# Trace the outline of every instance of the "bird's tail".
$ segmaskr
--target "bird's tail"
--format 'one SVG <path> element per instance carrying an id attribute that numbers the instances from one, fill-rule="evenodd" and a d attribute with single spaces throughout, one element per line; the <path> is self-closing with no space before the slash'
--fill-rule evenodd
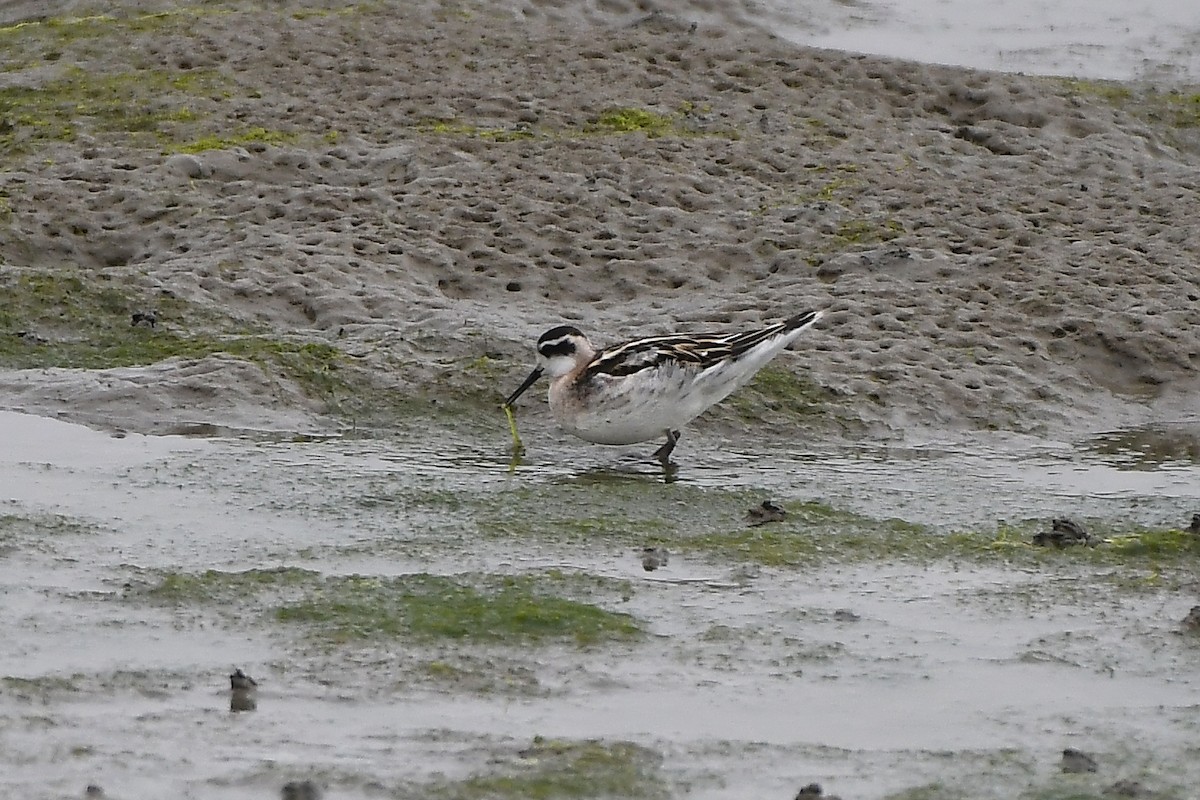
<path id="1" fill-rule="evenodd" d="M 784 321 L 782 328 L 784 332 L 789 332 L 805 328 L 813 324 L 823 316 L 824 310 L 818 310 L 814 311 L 810 310 L 796 314 Z"/>

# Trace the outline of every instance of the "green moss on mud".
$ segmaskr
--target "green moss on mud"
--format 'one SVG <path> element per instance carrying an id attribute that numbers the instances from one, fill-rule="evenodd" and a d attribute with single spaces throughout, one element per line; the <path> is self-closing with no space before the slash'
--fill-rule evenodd
<path id="1" fill-rule="evenodd" d="M 174 298 L 161 296 L 149 304 L 143 302 L 142 294 L 128 282 L 99 272 L 66 268 L 53 272 L 11 272 L 0 278 L 0 290 L 4 291 L 5 303 L 0 309 L 0 366 L 11 368 L 51 366 L 124 366 L 155 361 L 174 353 L 158 354 L 154 349 L 170 349 L 180 338 L 166 333 L 161 326 L 158 332 L 132 326 L 132 312 L 150 306 L 155 308 L 164 322 L 187 322 L 206 316 Z"/>
<path id="2" fill-rule="evenodd" d="M 838 225 L 834 235 L 840 242 L 846 245 L 856 245 L 877 244 L 895 239 L 904 233 L 903 227 L 899 222 L 890 219 L 882 223 L 865 219 L 855 219 L 844 221 Z"/>
<path id="3" fill-rule="evenodd" d="M 1033 534 L 1047 525 L 1002 526 L 996 531 L 939 532 L 899 519 L 876 519 L 830 508 L 822 503 L 785 503 L 789 516 L 782 522 L 755 528 L 711 532 L 700 536 L 671 538 L 670 546 L 722 559 L 733 559 L 773 566 L 796 566 L 832 562 L 913 561 L 926 562 L 944 560 L 1049 568 L 1085 564 L 1116 569 L 1113 578 L 1133 588 L 1153 586 L 1163 572 L 1191 564 L 1200 553 L 1200 536 L 1177 530 L 1140 530 L 1109 534 L 1092 547 L 1049 548 L 1033 544 Z"/>
<path id="4" fill-rule="evenodd" d="M 1117 82 L 1068 79 L 1062 82 L 1068 91 L 1075 94 L 1097 98 L 1115 107 L 1123 109 L 1147 121 L 1164 124 L 1170 127 L 1187 129 L 1200 126 L 1200 93 L 1174 89 L 1164 92 L 1151 88 L 1135 88 Z"/>
<path id="5" fill-rule="evenodd" d="M 722 404 L 744 421 L 760 422 L 772 415 L 782 414 L 788 418 L 806 420 L 835 414 L 836 395 L 831 391 L 785 367 L 768 365 L 760 371 L 749 385 L 737 391 Z"/>
<path id="6" fill-rule="evenodd" d="M 157 12 L 122 16 L 101 14 L 71 17 L 63 16 L 23 21 L 11 25 L 0 27 L 0 41 L 13 41 L 44 35 L 51 37 L 47 40 L 62 44 L 77 40 L 111 36 L 115 32 L 159 32 L 165 26 L 179 19 L 181 12 Z"/>
<path id="7" fill-rule="evenodd" d="M 638 624 L 630 615 L 608 611 L 594 605 L 560 597 L 547 590 L 563 582 L 551 576 L 506 577 L 482 581 L 481 585 L 436 575 L 411 575 L 395 578 L 382 578 L 355 576 L 331 579 L 300 602 L 284 605 L 275 612 L 280 621 L 305 624 L 316 638 L 337 642 L 384 637 L 410 637 L 427 640 L 444 639 L 513 644 L 563 640 L 585 645 L 614 640 L 632 640 L 642 633 Z"/>
<path id="8" fill-rule="evenodd" d="M 73 518 L 56 514 L 21 515 L 17 514 L 0 514 L 0 542 L 10 538 L 54 537 L 97 533 L 100 529 Z"/>
<path id="9" fill-rule="evenodd" d="M 670 134 L 676 131 L 676 118 L 672 115 L 664 115 L 642 108 L 611 108 L 602 112 L 589 124 L 588 129 L 593 132 L 624 133 L 642 133 L 652 138 Z"/>
<path id="10" fill-rule="evenodd" d="M 10 699 L 28 702 L 47 702 L 52 696 L 73 695 L 79 692 L 78 682 L 73 678 L 56 675 L 44 675 L 36 677 L 4 676 L 0 678 L 0 685 L 3 689 L 3 695 Z"/>
<path id="11" fill-rule="evenodd" d="M 72 66 L 64 69 L 58 77 L 32 86 L 18 85 L 0 89 L 0 150 L 12 155 L 33 152 L 48 142 L 72 141 L 82 132 L 169 135 L 167 124 L 193 121 L 198 115 L 189 105 L 192 98 L 225 90 L 226 81 L 218 72 L 202 70 L 178 71 L 150 69 L 119 73 L 104 73 Z"/>
<path id="12" fill-rule="evenodd" d="M 552 740 L 536 736 L 531 746 L 520 751 L 516 758 L 501 764 L 489 774 L 479 774 L 461 781 L 435 784 L 423 788 L 423 795 L 433 800 L 510 800 L 573 798 L 628 798 L 632 800 L 654 800 L 671 797 L 670 786 L 661 770 L 662 756 L 657 752 L 633 743 L 590 740 Z"/>
<path id="13" fill-rule="evenodd" d="M 1200 555 L 1200 537 L 1180 530 L 1097 530 L 1103 540 L 1098 546 L 1060 550 L 1033 545 L 1033 534 L 1050 528 L 1048 519 L 984 530 L 941 531 L 900 519 L 882 519 L 848 511 L 820 501 L 794 501 L 782 503 L 788 515 L 781 521 L 752 528 L 745 520 L 748 510 L 762 502 L 761 492 L 707 488 L 693 485 L 657 483 L 636 475 L 597 473 L 570 481 L 454 492 L 408 487 L 364 494 L 359 501 L 374 510 L 393 505 L 406 519 L 419 514 L 430 537 L 459 536 L 539 543 L 542 547 L 578 548 L 619 547 L 634 552 L 650 544 L 718 563 L 745 562 L 784 568 L 834 563 L 931 562 L 946 561 L 1040 569 L 1074 568 L 1078 564 L 1111 567 L 1115 578 L 1139 588 L 1154 576 L 1184 567 Z"/>
<path id="14" fill-rule="evenodd" d="M 457 136 L 486 139 L 499 142 L 504 142 L 531 139 L 535 137 L 534 130 L 524 125 L 516 125 L 506 128 L 487 128 L 454 119 L 425 119 L 416 125 L 415 130 L 420 133 L 436 135 Z"/>
<path id="15" fill-rule="evenodd" d="M 1098 80 L 1090 80 L 1075 78 L 1067 78 L 1061 80 L 1062 85 L 1070 92 L 1075 94 L 1099 98 L 1113 105 L 1120 106 L 1134 97 L 1132 89 L 1128 86 L 1119 82 Z"/>
<path id="16" fill-rule="evenodd" d="M 752 562 L 768 566 L 798 566 L 833 561 L 864 561 L 930 557 L 945 545 L 945 540 L 922 526 L 895 519 L 879 520 L 836 509 L 819 502 L 787 504 L 788 517 L 782 522 L 761 526 L 715 531 L 698 536 L 676 538 L 669 543 L 677 549 L 703 554 L 721 561 L 732 560 Z"/>
<path id="17" fill-rule="evenodd" d="M 265 591 L 278 591 L 285 588 L 308 586 L 319 580 L 319 574 L 309 570 L 286 567 L 271 569 L 253 569 L 235 572 L 211 570 L 196 574 L 190 573 L 168 573 L 144 593 L 146 597 L 156 602 L 177 605 L 197 605 L 243 601 Z"/>
<path id="18" fill-rule="evenodd" d="M 334 346 L 318 342 L 296 342 L 244 334 L 218 334 L 213 330 L 234 330 L 239 326 L 170 296 L 160 295 L 150 303 L 144 303 L 144 293 L 127 281 L 96 272 L 66 269 L 52 273 L 33 272 L 13 273 L 0 280 L 7 301 L 0 310 L 0 369 L 53 368 L 101 369 L 150 365 L 171 358 L 200 358 L 220 353 L 247 360 L 296 381 L 310 396 L 330 400 L 348 393 L 340 368 L 346 363 L 344 354 Z M 148 306 L 157 310 L 159 322 L 155 328 L 132 325 L 131 312 Z M 192 326 L 209 332 L 187 333 Z"/>
<path id="19" fill-rule="evenodd" d="M 294 133 L 271 130 L 260 127 L 252 127 L 233 134 L 221 135 L 208 135 L 189 142 L 169 143 L 164 146 L 164 152 L 187 153 L 193 154 L 214 150 L 223 150 L 255 143 L 279 146 L 296 142 L 299 137 Z"/>
<path id="20" fill-rule="evenodd" d="M 237 610 L 243 624 L 259 612 L 264 623 L 270 620 L 302 626 L 312 639 L 337 644 L 391 637 L 426 641 L 449 640 L 482 643 L 529 644 L 557 641 L 588 645 L 604 642 L 637 640 L 642 634 L 639 623 L 628 614 L 611 611 L 566 595 L 618 594 L 611 583 L 553 572 L 541 575 L 452 577 L 422 574 L 386 578 L 356 575 L 323 578 L 314 571 L 289 567 L 231 572 L 211 570 L 200 573 L 167 573 L 141 593 L 148 601 L 178 606 L 219 605 Z"/>

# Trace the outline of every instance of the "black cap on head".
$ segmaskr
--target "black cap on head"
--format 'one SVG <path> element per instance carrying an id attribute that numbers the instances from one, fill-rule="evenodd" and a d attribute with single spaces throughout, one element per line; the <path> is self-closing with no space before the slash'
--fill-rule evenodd
<path id="1" fill-rule="evenodd" d="M 573 335 L 579 336 L 583 335 L 581 331 L 573 326 L 566 325 L 556 327 L 542 334 L 538 341 L 539 346 L 544 343 Z"/>

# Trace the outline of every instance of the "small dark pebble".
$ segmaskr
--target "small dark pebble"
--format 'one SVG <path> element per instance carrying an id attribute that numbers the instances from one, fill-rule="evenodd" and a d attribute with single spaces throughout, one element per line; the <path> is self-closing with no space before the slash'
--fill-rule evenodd
<path id="1" fill-rule="evenodd" d="M 1188 531 L 1194 534 L 1200 535 L 1200 513 L 1195 513 L 1192 517 L 1191 522 L 1188 528 Z"/>
<path id="2" fill-rule="evenodd" d="M 230 712 L 236 712 L 257 711 L 256 681 L 251 677 L 238 668 L 230 676 L 231 693 L 230 698 Z"/>
<path id="3" fill-rule="evenodd" d="M 758 526 L 783 520 L 786 516 L 786 510 L 770 500 L 766 500 L 759 506 L 753 507 L 747 512 L 745 521 L 748 526 Z"/>
<path id="4" fill-rule="evenodd" d="M 34 332 L 26 330 L 16 331 L 14 335 L 23 341 L 29 344 L 47 344 L 49 340 L 42 336 Z"/>
<path id="5" fill-rule="evenodd" d="M 237 668 L 230 676 L 230 681 L 231 689 L 235 691 L 248 691 L 257 688 L 257 682 L 240 668 Z"/>
<path id="6" fill-rule="evenodd" d="M 318 786 L 311 780 L 289 782 L 284 785 L 281 791 L 281 796 L 282 800 L 320 800 L 321 796 L 321 792 Z"/>
<path id="7" fill-rule="evenodd" d="M 89 784 L 84 791 L 84 797 L 88 800 L 99 800 L 105 797 L 105 792 L 98 784 Z"/>
<path id="8" fill-rule="evenodd" d="M 1061 548 L 1079 545 L 1089 545 L 1093 543 L 1093 538 L 1084 529 L 1081 525 L 1067 518 L 1054 518 L 1052 522 L 1052 531 L 1035 534 L 1033 538 L 1033 544 L 1040 546 L 1051 546 Z"/>
<path id="9" fill-rule="evenodd" d="M 836 609 L 833 616 L 836 621 L 843 622 L 855 622 L 860 621 L 861 618 L 859 614 L 848 609 Z"/>
<path id="10" fill-rule="evenodd" d="M 795 800 L 814 800 L 818 798 L 821 800 L 841 800 L 838 796 L 825 795 L 820 784 L 813 782 L 801 788 L 795 796 Z"/>
<path id="11" fill-rule="evenodd" d="M 642 565 L 644 570 L 650 572 L 666 566 L 669 560 L 669 553 L 665 548 L 646 546 L 642 552 Z"/>
<path id="12" fill-rule="evenodd" d="M 1192 607 L 1188 613 L 1181 622 L 1180 626 L 1183 632 L 1188 633 L 1200 632 L 1200 605 Z"/>
<path id="13" fill-rule="evenodd" d="M 1072 773 L 1097 772 L 1097 764 L 1093 757 L 1074 748 L 1067 748 L 1062 751 L 1061 770 L 1065 773 Z"/>
<path id="14" fill-rule="evenodd" d="M 144 326 L 152 329 L 156 327 L 157 321 L 157 313 L 153 310 L 134 310 L 131 315 L 131 326 L 135 327 L 140 326 Z"/>

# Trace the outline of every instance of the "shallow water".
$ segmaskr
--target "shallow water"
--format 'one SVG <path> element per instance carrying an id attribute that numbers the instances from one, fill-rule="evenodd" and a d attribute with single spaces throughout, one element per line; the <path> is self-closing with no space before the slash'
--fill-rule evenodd
<path id="1" fill-rule="evenodd" d="M 1195 422 L 1149 432 L 1114 432 L 1072 444 L 999 434 L 848 448 L 728 440 L 691 431 L 677 453 L 681 466 L 669 485 L 637 449 L 586 447 L 541 430 L 526 437 L 531 452 L 513 469 L 501 438 L 478 443 L 440 439 L 436 450 L 417 437 L 286 442 L 109 436 L 74 425 L 3 412 L 0 461 L 8 526 L 0 529 L 0 586 L 4 596 L 0 658 L 0 796 L 73 797 L 94 781 L 117 797 L 264 797 L 292 778 L 313 777 L 336 797 L 425 796 L 424 783 L 482 773 L 540 736 L 634 741 L 660 751 L 676 797 L 785 797 L 814 779 L 846 797 L 878 797 L 931 782 L 963 787 L 975 797 L 1011 796 L 1013 787 L 1054 782 L 1059 750 L 1070 745 L 1098 753 L 1105 768 L 1095 786 L 1132 776 L 1166 791 L 1200 778 L 1190 753 L 1200 721 L 1196 644 L 1174 630 L 1196 598 L 1176 591 L 1116 592 L 1086 574 L 931 562 L 833 563 L 802 568 L 745 568 L 685 552 L 656 573 L 643 573 L 636 550 L 604 520 L 671 518 L 702 527 L 706 516 L 739 513 L 756 499 L 815 500 L 877 518 L 896 517 L 942 530 L 993 528 L 999 521 L 1067 515 L 1098 525 L 1180 527 L 1200 508 L 1200 466 L 1185 447 L 1148 460 L 1146 441 L 1195 436 Z M 438 660 L 464 659 L 531 677 L 525 688 L 480 690 L 414 680 L 410 660 L 428 646 L 395 641 L 329 650 L 266 620 L 254 604 L 153 604 L 138 593 L 164 573 L 285 567 L 339 574 L 579 572 L 628 583 L 623 597 L 599 601 L 644 621 L 648 641 L 585 648 L 556 644 L 533 649 L 445 644 L 429 651 Z M 231 714 L 226 676 L 236 664 L 261 680 L 257 711 Z M 550 535 L 558 519 L 597 525 L 595 537 Z"/>
<path id="2" fill-rule="evenodd" d="M 765 5 L 780 35 L 796 42 L 821 47 L 990 70 L 1101 79 L 1200 83 L 1200 7 L 1190 0 L 1159 0 L 1155 2 L 1130 2 L 1126 0 L 960 0 L 887 0 L 830 4 L 824 8 L 796 0 L 769 0 Z"/>

